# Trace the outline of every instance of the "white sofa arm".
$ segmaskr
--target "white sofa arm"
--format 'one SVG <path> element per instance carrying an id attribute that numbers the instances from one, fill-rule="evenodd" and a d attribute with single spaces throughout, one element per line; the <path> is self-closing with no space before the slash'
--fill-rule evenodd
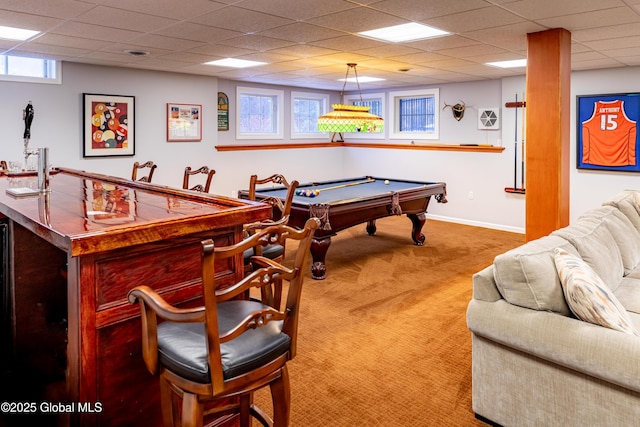
<path id="1" fill-rule="evenodd" d="M 555 313 L 524 308 L 510 304 L 504 300 L 490 302 L 471 299 L 467 311 L 467 326 L 474 334 L 582 373 L 640 392 L 640 338 Z"/>

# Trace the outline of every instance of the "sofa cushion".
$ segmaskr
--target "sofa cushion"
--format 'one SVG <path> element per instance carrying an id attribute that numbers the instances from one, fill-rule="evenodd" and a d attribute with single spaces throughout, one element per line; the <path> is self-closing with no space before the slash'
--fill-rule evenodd
<path id="1" fill-rule="evenodd" d="M 566 300 L 571 310 L 578 319 L 640 337 L 640 333 L 635 327 L 628 313 L 612 292 L 592 268 L 579 257 L 569 253 L 565 250 L 557 248 L 554 257 L 555 262 Z"/>
<path id="2" fill-rule="evenodd" d="M 628 312 L 636 313 L 640 315 L 640 271 L 636 270 L 628 276 L 624 278 L 619 286 L 614 292 L 615 295 Z"/>
<path id="3" fill-rule="evenodd" d="M 619 209 L 631 222 L 638 231 L 640 231 L 640 192 L 633 190 L 625 190 L 604 202 L 603 205 L 613 206 Z"/>
<path id="4" fill-rule="evenodd" d="M 546 236 L 526 243 L 494 258 L 494 276 L 498 290 L 506 301 L 512 304 L 530 309 L 556 312 L 567 316 L 571 313 L 566 303 L 554 261 L 554 248 L 560 247 L 577 254 L 576 250 L 570 243 L 558 236 Z"/>
<path id="5" fill-rule="evenodd" d="M 633 225 L 627 216 L 623 214 L 620 210 L 612 206 L 602 206 L 602 207 L 588 211 L 577 220 L 580 221 L 594 221 L 602 220 L 608 229 L 617 245 L 621 256 L 625 275 L 631 273 L 640 263 L 640 233 Z"/>
<path id="6" fill-rule="evenodd" d="M 562 237 L 571 243 L 577 250 L 580 256 L 599 276 L 607 285 L 611 289 L 615 291 L 624 276 L 624 270 L 620 251 L 612 235 L 602 219 L 595 219 L 589 220 L 581 220 L 569 226 L 555 231 L 550 234 Z"/>

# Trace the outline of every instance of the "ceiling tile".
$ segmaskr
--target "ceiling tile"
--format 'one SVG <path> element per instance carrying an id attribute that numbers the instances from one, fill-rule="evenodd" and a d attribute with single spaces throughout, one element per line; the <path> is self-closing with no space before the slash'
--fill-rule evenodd
<path id="1" fill-rule="evenodd" d="M 334 30 L 302 22 L 297 22 L 295 23 L 275 28 L 264 31 L 258 34 L 260 36 L 272 37 L 297 42 L 306 43 L 339 37 L 344 35 L 344 32 Z"/>
<path id="2" fill-rule="evenodd" d="M 427 1 L 421 0 L 387 0 L 374 3 L 371 7 L 378 10 L 414 21 L 420 21 L 437 17 L 449 15 L 483 8 L 490 5 L 484 0 L 459 0 L 455 1 L 447 0 L 431 0 Z"/>
<path id="3" fill-rule="evenodd" d="M 425 23 L 453 33 L 460 33 L 502 26 L 522 22 L 526 20 L 522 17 L 496 6 L 492 6 L 440 17 L 431 19 L 425 19 Z"/>
<path id="4" fill-rule="evenodd" d="M 237 47 L 258 51 L 263 51 L 291 46 L 294 43 L 284 40 L 252 35 L 247 35 L 239 37 L 225 40 L 220 42 L 221 45 Z"/>
<path id="5" fill-rule="evenodd" d="M 44 33 L 27 42 L 0 40 L 0 53 L 31 55 L 103 66 L 108 65 L 174 71 L 248 81 L 340 90 L 348 61 L 358 63 L 358 71 L 387 79 L 369 86 L 373 88 L 411 86 L 458 81 L 484 80 L 499 75 L 524 75 L 524 68 L 502 71 L 482 65 L 490 60 L 526 58 L 527 34 L 553 28 L 565 28 L 572 32 L 572 70 L 638 66 L 640 35 L 640 0 L 404 0 L 111 0 L 105 3 L 92 0 L 0 0 L 0 24 L 38 30 Z M 404 43 L 389 43 L 359 36 L 357 32 L 408 22 L 421 22 L 454 32 L 449 36 Z M 252 58 L 270 63 L 265 68 L 242 71 L 203 66 L 202 62 L 227 57 Z M 124 49 L 149 51 L 150 55 L 140 58 L 125 54 Z"/>
<path id="6" fill-rule="evenodd" d="M 263 0 L 244 0 L 235 4 L 235 6 L 252 10 L 285 17 L 299 21 L 303 21 L 357 7 L 357 5 L 346 2 L 342 0 L 298 0 L 294 1 L 284 0 L 270 0 L 266 2 Z"/>
<path id="7" fill-rule="evenodd" d="M 215 43 L 227 39 L 241 36 L 244 33 L 188 22 L 180 22 L 173 25 L 158 30 L 153 33 L 156 34 L 168 37 L 174 37 L 182 39 L 200 41 L 200 42 Z"/>
<path id="8" fill-rule="evenodd" d="M 190 22 L 192 22 L 219 28 L 241 32 L 245 34 L 252 34 L 292 23 L 292 20 L 264 13 L 247 10 L 232 6 L 230 6 L 211 13 L 206 14 L 190 19 Z"/>
<path id="9" fill-rule="evenodd" d="M 127 41 L 144 33 L 125 29 L 118 29 L 91 24 L 68 21 L 57 27 L 51 31 L 52 34 L 56 34 L 95 40 L 103 40 L 111 43 Z"/>
<path id="10" fill-rule="evenodd" d="M 162 28 L 177 22 L 175 19 L 154 16 L 146 14 L 130 11 L 124 14 L 121 10 L 105 6 L 98 6 L 73 19 L 73 21 L 97 25 L 104 27 L 116 28 L 128 30 L 135 29 L 136 31 L 149 32 Z M 108 32 L 105 36 L 107 38 Z"/>
<path id="11" fill-rule="evenodd" d="M 364 7 L 351 9 L 338 13 L 327 15 L 317 18 L 309 19 L 307 22 L 314 24 L 352 33 L 356 33 L 394 25 L 403 24 L 409 22 L 407 19 L 400 18 L 391 14 L 381 12 Z"/>
<path id="12" fill-rule="evenodd" d="M 109 0 L 105 3 L 110 7 L 123 10 L 139 12 L 139 13 L 168 18 L 182 20 L 188 19 L 205 13 L 209 13 L 220 9 L 227 6 L 223 3 L 217 3 L 216 1 L 202 0 Z"/>
<path id="13" fill-rule="evenodd" d="M 540 24 L 544 25 L 550 28 L 564 28 L 570 31 L 582 30 L 583 29 L 599 27 L 604 23 L 608 24 L 614 22 L 618 24 L 625 24 L 635 22 L 640 22 L 640 15 L 629 13 L 628 7 L 617 7 L 610 9 L 574 14 L 561 17 L 549 18 L 539 20 Z"/>

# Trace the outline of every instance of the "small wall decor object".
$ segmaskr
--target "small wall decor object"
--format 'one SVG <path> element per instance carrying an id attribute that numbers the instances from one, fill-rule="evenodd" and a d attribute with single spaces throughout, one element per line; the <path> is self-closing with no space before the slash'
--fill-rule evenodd
<path id="1" fill-rule="evenodd" d="M 84 132 L 83 157 L 130 156 L 135 155 L 135 141 L 134 137 L 135 119 L 135 96 L 129 96 L 93 94 L 83 93 L 83 118 Z"/>
<path id="2" fill-rule="evenodd" d="M 218 131 L 229 131 L 229 100 L 227 95 L 222 92 L 218 92 Z"/>
<path id="3" fill-rule="evenodd" d="M 461 102 L 454 105 L 450 105 L 445 103 L 443 107 L 443 110 L 449 106 L 452 110 L 453 116 L 455 120 L 459 121 L 463 118 L 466 107 L 466 104 L 461 100 L 459 101 Z"/>
<path id="4" fill-rule="evenodd" d="M 185 104 L 167 103 L 167 141 L 171 142 L 190 141 L 201 141 L 202 121 L 202 105 L 194 104 Z"/>
<path id="5" fill-rule="evenodd" d="M 626 93 L 624 94 L 613 94 L 577 96 L 576 132 L 577 140 L 577 168 L 598 170 L 640 172 L 639 148 L 640 140 L 637 127 L 640 120 L 640 93 Z"/>
<path id="6" fill-rule="evenodd" d="M 478 129 L 483 130 L 496 130 L 500 129 L 500 108 L 478 108 Z"/>

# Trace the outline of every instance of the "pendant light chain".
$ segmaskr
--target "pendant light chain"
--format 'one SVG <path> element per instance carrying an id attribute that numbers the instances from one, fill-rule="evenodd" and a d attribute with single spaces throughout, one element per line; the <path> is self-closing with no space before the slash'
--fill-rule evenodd
<path id="1" fill-rule="evenodd" d="M 350 69 L 353 68 L 355 76 L 355 79 L 361 103 L 363 102 L 363 100 L 357 72 L 357 64 L 353 63 L 348 63 L 348 68 L 347 68 L 345 77 L 343 87 L 340 94 L 342 99 L 343 97 L 347 82 Z"/>

